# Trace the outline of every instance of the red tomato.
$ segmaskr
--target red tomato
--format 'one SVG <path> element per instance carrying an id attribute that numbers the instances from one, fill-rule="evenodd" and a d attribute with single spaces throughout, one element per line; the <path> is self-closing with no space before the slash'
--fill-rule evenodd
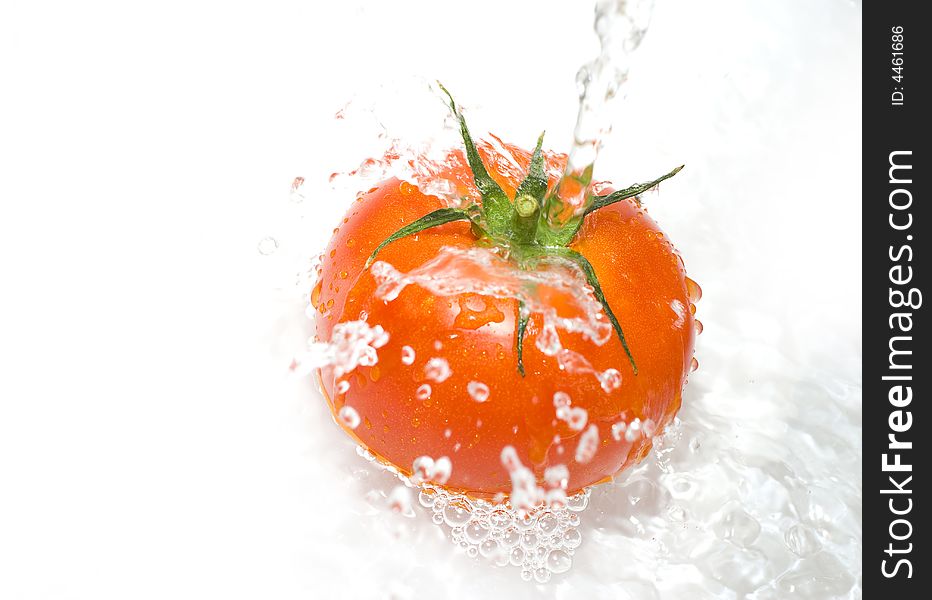
<path id="1" fill-rule="evenodd" d="M 598 346 L 580 333 L 559 332 L 563 347 L 585 356 L 597 372 L 615 368 L 622 378 L 617 388 L 605 390 L 593 372 L 572 372 L 537 346 L 544 319 L 539 312 L 530 315 L 523 346 L 524 376 L 517 369 L 518 300 L 479 294 L 439 295 L 418 284 L 407 285 L 391 302 L 376 296 L 378 284 L 367 261 L 378 246 L 404 226 L 446 206 L 439 198 L 424 194 L 414 186 L 391 178 L 359 197 L 330 241 L 312 302 L 317 311 L 317 338 L 328 342 L 338 324 L 364 319 L 367 324 L 384 328 L 389 340 L 377 350 L 378 362 L 340 375 L 332 365 L 319 371 L 322 387 L 335 416 L 346 405 L 361 417 L 358 426 L 344 429 L 377 456 L 408 474 L 418 456 L 449 457 L 453 468 L 445 487 L 481 498 L 512 491 L 512 481 L 500 455 L 508 445 L 542 483 L 545 469 L 564 464 L 568 470 L 568 493 L 607 479 L 644 457 L 651 447 L 651 434 L 669 423 L 681 405 L 681 392 L 691 367 L 697 322 L 693 318 L 699 288 L 686 276 L 680 256 L 634 196 L 589 213 L 566 247 L 589 259 L 606 301 L 617 317 L 631 352 L 631 361 L 617 334 Z M 385 245 L 375 257 L 405 274 L 419 268 L 449 247 L 463 249 L 511 243 L 478 238 L 471 222 L 464 220 L 434 226 Z M 502 190 L 512 202 L 522 177 L 490 145 L 481 145 L 479 155 Z M 467 182 L 473 180 L 467 158 L 456 152 L 450 178 Z M 430 379 L 430 365 L 446 362 L 449 377 Z M 507 146 L 526 171 L 532 154 Z M 540 300 L 561 311 L 566 299 L 557 294 Z M 566 157 L 547 158 L 551 173 L 562 169 Z M 572 405 L 561 413 L 557 405 L 568 396 Z M 481 281 L 487 272 L 474 268 L 470 275 Z M 585 436 L 594 454 L 578 447 Z"/>

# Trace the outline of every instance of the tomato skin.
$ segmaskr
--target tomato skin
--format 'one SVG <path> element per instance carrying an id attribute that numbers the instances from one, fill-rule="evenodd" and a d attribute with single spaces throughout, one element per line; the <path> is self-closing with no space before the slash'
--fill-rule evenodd
<path id="1" fill-rule="evenodd" d="M 351 384 L 344 394 L 337 393 L 333 367 L 321 369 L 321 384 L 334 414 L 345 404 L 357 410 L 363 422 L 349 433 L 376 455 L 410 474 L 412 462 L 421 455 L 450 457 L 454 468 L 446 487 L 480 497 L 511 492 L 511 478 L 499 459 L 504 445 L 514 446 L 522 463 L 541 478 L 546 468 L 563 463 L 569 470 L 569 492 L 600 482 L 643 458 L 650 449 L 650 437 L 643 436 L 632 443 L 614 438 L 611 428 L 623 412 L 627 421 L 652 419 L 658 430 L 671 420 L 681 405 L 681 392 L 692 358 L 695 330 L 685 271 L 675 250 L 634 198 L 591 213 L 571 247 L 586 256 L 596 271 L 606 298 L 620 321 L 640 372 L 636 376 L 616 335 L 599 347 L 578 334 L 560 333 L 563 346 L 583 354 L 598 371 L 615 368 L 622 374 L 622 386 L 606 394 L 593 374 L 563 372 L 554 357 L 543 354 L 534 344 L 542 323 L 540 315 L 532 315 L 524 345 L 525 377 L 519 376 L 515 349 L 517 301 L 483 297 L 443 297 L 409 284 L 396 299 L 387 303 L 375 297 L 376 281 L 364 264 L 375 247 L 399 228 L 444 205 L 438 198 L 427 196 L 409 184 L 391 178 L 355 201 L 325 252 L 319 286 L 311 300 L 317 310 L 317 336 L 326 342 L 337 323 L 359 319 L 364 314 L 369 325 L 381 325 L 389 334 L 389 342 L 378 350 L 378 363 L 370 367 L 360 366 L 342 378 Z M 392 242 L 377 257 L 405 274 L 433 258 L 446 246 L 470 249 L 477 242 L 467 222 L 454 222 Z M 573 406 L 588 410 L 588 423 L 598 426 L 598 450 L 588 463 L 574 460 L 581 432 L 556 419 L 553 398 L 558 390 L 569 394 Z M 512 198 L 520 172 L 500 168 L 507 163 L 485 144 L 480 149 L 492 175 Z M 452 373 L 443 383 L 426 379 L 424 365 L 431 358 L 446 359 Z M 490 390 L 489 400 L 479 404 L 468 393 L 469 382 L 483 382 Z M 412 347 L 416 358 L 411 366 L 402 362 L 402 347 Z M 422 401 L 415 394 L 424 382 L 432 387 L 431 397 Z M 508 147 L 520 162 L 526 167 L 528 153 Z M 551 166 L 559 167 L 560 158 L 550 158 Z"/>

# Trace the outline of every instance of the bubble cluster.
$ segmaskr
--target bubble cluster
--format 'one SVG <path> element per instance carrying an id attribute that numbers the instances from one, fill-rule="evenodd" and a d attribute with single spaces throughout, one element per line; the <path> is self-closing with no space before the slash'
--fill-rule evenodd
<path id="1" fill-rule="evenodd" d="M 445 527 L 452 542 L 457 545 L 470 557 L 486 560 L 498 567 L 519 567 L 522 579 L 546 584 L 554 575 L 565 573 L 571 568 L 574 554 L 583 540 L 579 530 L 579 512 L 587 507 L 589 495 L 588 490 L 567 499 L 565 506 L 559 507 L 538 506 L 530 511 L 516 510 L 509 501 L 492 502 L 451 493 L 441 488 L 428 485 L 419 490 L 418 503 L 432 512 L 432 522 Z"/>

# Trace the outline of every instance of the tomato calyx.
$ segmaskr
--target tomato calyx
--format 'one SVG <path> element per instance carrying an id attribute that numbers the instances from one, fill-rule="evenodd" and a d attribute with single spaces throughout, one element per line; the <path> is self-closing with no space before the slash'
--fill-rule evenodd
<path id="1" fill-rule="evenodd" d="M 546 215 L 564 209 L 556 190 L 548 195 L 548 180 L 544 167 L 542 148 L 544 133 L 540 135 L 531 158 L 527 175 L 518 187 L 513 201 L 489 174 L 468 129 L 465 119 L 448 90 L 438 82 L 440 88 L 449 100 L 450 109 L 457 118 L 468 164 L 482 201 L 464 208 L 447 207 L 438 209 L 402 227 L 379 244 L 366 261 L 365 268 L 369 267 L 384 247 L 399 239 L 451 222 L 468 221 L 476 238 L 491 246 L 502 248 L 521 270 L 534 270 L 539 265 L 551 262 L 571 263 L 582 272 L 620 341 L 636 376 L 638 369 L 619 322 L 606 299 L 593 266 L 583 255 L 567 246 L 577 237 L 586 215 L 623 200 L 638 196 L 677 174 L 684 166 L 679 166 L 663 176 L 648 182 L 634 185 L 602 196 L 592 196 L 585 210 L 556 229 L 548 225 Z M 530 316 L 524 302 L 519 300 L 516 337 L 517 369 L 522 378 L 525 374 L 523 362 L 523 343 Z M 578 183 L 588 188 L 592 174 L 591 165 L 580 177 Z"/>

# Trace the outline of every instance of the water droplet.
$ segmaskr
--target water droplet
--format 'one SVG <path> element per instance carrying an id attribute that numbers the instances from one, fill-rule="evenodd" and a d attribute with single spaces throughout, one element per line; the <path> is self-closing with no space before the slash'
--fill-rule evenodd
<path id="1" fill-rule="evenodd" d="M 702 297 L 702 292 L 701 288 L 697 282 L 686 276 L 685 280 L 687 292 L 689 298 L 692 303 L 698 302 Z"/>
<path id="2" fill-rule="evenodd" d="M 485 383 L 474 381 L 470 381 L 467 385 L 467 391 L 473 400 L 479 403 L 483 403 L 488 401 L 490 393 L 489 387 Z"/>
<path id="3" fill-rule="evenodd" d="M 701 321 L 697 319 L 694 319 L 694 325 L 695 333 L 698 335 L 702 333 L 704 329 L 704 327 Z"/>
<path id="4" fill-rule="evenodd" d="M 411 365 L 415 360 L 415 350 L 410 346 L 406 345 L 401 348 L 401 362 L 405 365 Z"/>
<path id="5" fill-rule="evenodd" d="M 551 579 L 552 573 L 547 568 L 541 567 L 534 570 L 533 575 L 535 581 L 542 584 L 547 582 Z"/>
<path id="6" fill-rule="evenodd" d="M 566 418 L 564 419 L 570 428 L 575 431 L 581 431 L 585 428 L 588 418 L 588 412 L 584 409 L 580 407 L 571 407 L 567 412 Z"/>
<path id="7" fill-rule="evenodd" d="M 430 379 L 440 383 L 449 378 L 452 372 L 446 359 L 434 357 L 428 360 L 428 361 L 424 368 L 425 376 Z"/>
<path id="8" fill-rule="evenodd" d="M 586 430 L 580 438 L 579 442 L 576 449 L 575 458 L 578 463 L 584 464 L 590 462 L 595 455 L 598 448 L 599 436 L 598 428 L 595 424 L 591 424 Z"/>
<path id="9" fill-rule="evenodd" d="M 570 395 L 565 392 L 561 391 L 556 391 L 553 396 L 553 403 L 556 408 L 565 407 L 569 407 L 571 404 L 571 399 Z"/>
<path id="10" fill-rule="evenodd" d="M 273 237 L 266 237 L 259 241 L 257 248 L 260 254 L 267 256 L 273 254 L 277 250 L 279 246 L 279 242 Z"/>
<path id="11" fill-rule="evenodd" d="M 452 473 L 452 462 L 448 457 L 442 456 L 435 461 L 433 470 L 432 479 L 435 482 L 442 485 L 448 481 Z"/>
<path id="12" fill-rule="evenodd" d="M 600 374 L 599 377 L 601 388 L 607 393 L 609 393 L 621 386 L 622 382 L 622 377 L 619 371 L 613 368 L 609 368 Z"/>
<path id="13" fill-rule="evenodd" d="M 412 505 L 411 492 L 407 487 L 400 485 L 392 489 L 388 497 L 388 503 L 391 510 L 407 517 L 415 517 Z"/>
<path id="14" fill-rule="evenodd" d="M 358 413 L 354 408 L 345 405 L 339 410 L 338 415 L 339 419 L 344 425 L 350 429 L 356 429 L 360 423 L 360 417 Z"/>
<path id="15" fill-rule="evenodd" d="M 543 326 L 541 331 L 537 336 L 535 343 L 536 347 L 543 353 L 548 356 L 555 356 L 562 348 L 559 336 L 553 324 L 548 323 Z"/>
<path id="16" fill-rule="evenodd" d="M 427 455 L 416 458 L 413 462 L 411 479 L 416 483 L 422 483 L 431 479 L 434 472 L 435 462 L 433 458 Z"/>
<path id="17" fill-rule="evenodd" d="M 336 386 L 336 390 L 338 394 L 344 394 L 349 391 L 350 387 L 349 381 L 345 380 L 340 380 Z"/>
<path id="18" fill-rule="evenodd" d="M 547 485 L 552 488 L 559 488 L 566 489 L 568 484 L 569 474 L 568 468 L 563 463 L 546 468 L 544 475 L 544 479 Z"/>
<path id="19" fill-rule="evenodd" d="M 418 387 L 415 393 L 416 398 L 422 401 L 426 400 L 430 398 L 432 393 L 432 389 L 430 385 L 425 383 Z"/>
<path id="20" fill-rule="evenodd" d="M 690 365 L 690 370 L 691 372 L 695 372 L 699 368 L 699 364 L 698 360 L 694 357 L 692 357 Z"/>

